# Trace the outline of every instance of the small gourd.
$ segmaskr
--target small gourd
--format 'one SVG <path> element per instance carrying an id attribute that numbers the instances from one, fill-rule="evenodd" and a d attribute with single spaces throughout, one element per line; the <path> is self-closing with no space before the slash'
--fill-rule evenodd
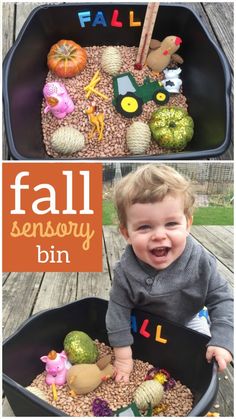
<path id="1" fill-rule="evenodd" d="M 139 409 L 144 410 L 148 409 L 149 405 L 150 403 L 152 407 L 156 407 L 160 402 L 164 394 L 164 389 L 162 385 L 159 381 L 155 380 L 147 380 L 142 383 L 136 390 L 134 396 L 134 400 L 136 404 Z"/>
<path id="2" fill-rule="evenodd" d="M 48 54 L 47 59 L 47 63 L 50 70 L 55 73 L 58 77 L 62 77 L 67 78 L 72 77 L 79 73 L 85 68 L 87 61 L 87 54 L 85 49 L 78 44 L 71 40 L 61 40 L 54 44 L 51 48 Z"/>
<path id="3" fill-rule="evenodd" d="M 74 128 L 70 126 L 65 126 L 67 127 L 61 127 L 57 129 L 56 130 L 53 134 L 51 140 L 51 146 L 56 152 L 60 153 L 65 154 L 65 155 L 74 153 L 80 151 L 85 145 L 85 141 L 84 136 L 79 130 Z"/>
<path id="4" fill-rule="evenodd" d="M 173 149 L 177 150 L 181 150 L 185 148 L 188 142 L 192 139 L 194 132 L 194 124 L 193 120 L 186 110 L 182 108 L 178 107 L 162 107 L 153 112 L 149 125 L 154 139 L 161 147 Z"/>
<path id="5" fill-rule="evenodd" d="M 103 70 L 110 75 L 114 76 L 114 75 L 118 74 L 119 71 L 122 65 L 122 60 L 121 55 L 118 49 L 114 47 L 110 46 L 104 49 L 101 60 L 101 65 Z"/>
<path id="6" fill-rule="evenodd" d="M 151 141 L 151 132 L 149 126 L 145 123 L 141 121 L 136 121 L 131 124 L 127 130 L 126 137 L 127 145 L 132 154 L 141 154 L 145 153 L 149 146 Z"/>

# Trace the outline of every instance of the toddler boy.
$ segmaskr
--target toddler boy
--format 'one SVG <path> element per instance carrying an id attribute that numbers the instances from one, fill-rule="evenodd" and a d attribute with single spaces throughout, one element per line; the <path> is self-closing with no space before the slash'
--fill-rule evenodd
<path id="1" fill-rule="evenodd" d="M 128 382 L 133 366 L 131 346 L 133 342 L 130 320 L 131 310 L 136 307 L 194 329 L 211 336 L 207 346 L 206 358 L 209 363 L 214 356 L 221 372 L 232 359 L 233 345 L 233 299 L 226 280 L 221 277 L 217 271 L 215 258 L 189 235 L 193 218 L 194 196 L 189 182 L 170 166 L 149 164 L 141 167 L 135 172 L 128 175 L 119 181 L 115 187 L 114 196 L 121 232 L 128 244 L 120 260 L 114 268 L 114 276 L 106 318 L 106 322 L 109 340 L 115 355 L 116 381 Z M 206 323 L 202 322 L 198 314 L 205 305 L 208 309 L 210 320 L 210 329 L 205 327 Z"/>

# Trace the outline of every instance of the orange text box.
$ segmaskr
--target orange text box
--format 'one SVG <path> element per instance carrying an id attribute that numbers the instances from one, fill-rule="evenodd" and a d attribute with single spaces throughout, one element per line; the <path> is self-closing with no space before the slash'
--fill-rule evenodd
<path id="1" fill-rule="evenodd" d="M 102 164 L 94 163 L 60 163 L 54 162 L 42 163 L 13 162 L 15 163 L 3 163 L 3 271 L 32 272 L 49 271 L 56 272 L 62 271 L 95 272 L 102 271 Z"/>

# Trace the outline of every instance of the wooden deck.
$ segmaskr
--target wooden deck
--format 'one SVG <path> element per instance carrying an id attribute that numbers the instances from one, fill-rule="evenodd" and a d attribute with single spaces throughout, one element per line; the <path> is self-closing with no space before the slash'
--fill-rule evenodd
<path id="1" fill-rule="evenodd" d="M 194 3 L 184 3 L 195 11 L 202 21 L 209 32 L 212 38 L 222 49 L 225 53 L 230 63 L 232 75 L 233 75 L 233 26 L 234 4 L 233 2 L 219 3 L 196 2 Z M 3 31 L 3 51 L 2 55 L 3 59 L 10 48 L 15 40 L 22 26 L 32 9 L 43 3 L 11 3 L 7 2 L 3 4 L 3 17 L 2 21 Z M 232 135 L 231 143 L 228 150 L 221 156 L 216 159 L 225 160 L 233 160 L 233 133 Z M 3 128 L 3 147 L 2 156 L 4 160 L 8 160 L 10 158 L 6 141 L 5 133 Z M 233 92 L 231 100 L 233 104 Z"/>
<path id="2" fill-rule="evenodd" d="M 94 296 L 106 299 L 109 299 L 109 291 L 111 286 L 113 266 L 116 261 L 120 256 L 125 246 L 124 240 L 118 232 L 116 227 L 103 227 L 103 234 L 104 241 L 103 252 L 103 273 L 5 273 L 3 276 L 3 308 L 2 312 L 3 324 L 3 337 L 5 338 L 12 334 L 21 324 L 25 320 L 36 313 L 42 310 L 58 307 L 81 298 Z M 233 287 L 233 226 L 192 226 L 192 236 L 217 258 L 218 267 L 221 272 Z M 233 367 L 230 365 L 226 372 L 219 375 L 220 387 L 217 400 L 210 411 L 218 411 L 221 416 L 233 417 Z M 3 417 L 14 415 L 5 397 L 3 400 Z M 219 405 L 218 409 L 215 405 Z"/>

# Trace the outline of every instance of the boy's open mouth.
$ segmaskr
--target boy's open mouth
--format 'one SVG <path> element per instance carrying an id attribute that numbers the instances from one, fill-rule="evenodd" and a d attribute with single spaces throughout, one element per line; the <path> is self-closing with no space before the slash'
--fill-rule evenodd
<path id="1" fill-rule="evenodd" d="M 155 248 L 151 250 L 151 252 L 154 256 L 158 257 L 162 257 L 167 256 L 168 253 L 170 249 L 169 247 L 157 247 L 159 248 Z"/>

